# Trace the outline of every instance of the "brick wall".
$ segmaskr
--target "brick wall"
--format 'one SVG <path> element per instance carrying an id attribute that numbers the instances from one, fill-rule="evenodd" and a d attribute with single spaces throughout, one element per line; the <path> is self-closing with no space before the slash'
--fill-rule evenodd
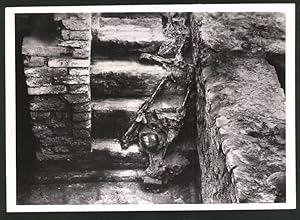
<path id="1" fill-rule="evenodd" d="M 91 14 L 54 14 L 52 22 L 57 25 L 58 33 L 55 38 L 51 38 L 39 37 L 37 29 L 34 35 L 26 37 L 23 40 L 22 53 L 24 57 L 24 73 L 26 77 L 26 81 L 28 94 L 32 97 L 29 103 L 33 134 L 36 138 L 38 144 L 37 155 L 39 160 L 67 157 L 71 155 L 90 151 L 91 114 L 90 74 L 91 28 Z"/>

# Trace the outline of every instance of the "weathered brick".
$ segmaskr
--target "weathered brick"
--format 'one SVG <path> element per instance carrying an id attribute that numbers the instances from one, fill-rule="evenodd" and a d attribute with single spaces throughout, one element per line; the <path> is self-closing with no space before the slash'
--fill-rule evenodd
<path id="1" fill-rule="evenodd" d="M 64 119 L 66 119 L 68 116 L 67 112 L 62 112 L 56 111 L 58 112 L 54 112 L 54 114 L 52 116 L 59 120 Z"/>
<path id="2" fill-rule="evenodd" d="M 89 91 L 89 86 L 87 85 L 70 85 L 68 91 L 69 93 L 74 94 L 81 94 L 85 93 Z"/>
<path id="3" fill-rule="evenodd" d="M 86 58 L 90 57 L 90 48 L 88 47 L 89 48 L 85 48 L 79 49 L 75 48 L 72 54 L 73 57 L 76 58 Z"/>
<path id="4" fill-rule="evenodd" d="M 89 67 L 90 65 L 90 60 L 88 59 L 80 59 L 62 58 L 50 58 L 48 61 L 48 66 L 51 67 Z"/>
<path id="5" fill-rule="evenodd" d="M 50 146 L 63 145 L 67 145 L 71 143 L 72 139 L 73 138 L 65 136 L 62 136 L 58 137 L 49 137 L 43 138 L 39 140 L 42 146 Z"/>
<path id="6" fill-rule="evenodd" d="M 24 72 L 27 77 L 42 77 L 46 76 L 47 77 L 58 76 L 62 76 L 67 74 L 68 73 L 68 69 L 66 68 L 52 68 L 44 66 L 44 67 L 26 68 L 25 66 Z"/>
<path id="7" fill-rule="evenodd" d="M 30 102 L 30 110 L 33 111 L 51 111 L 64 110 L 66 107 L 66 102 L 60 98 L 58 97 L 47 97 L 35 96 Z"/>
<path id="8" fill-rule="evenodd" d="M 31 56 L 24 56 L 24 61 L 23 61 L 25 66 L 30 67 L 39 67 L 44 66 L 46 62 L 46 58 L 45 57 Z"/>
<path id="9" fill-rule="evenodd" d="M 59 128 L 53 129 L 53 131 L 54 135 L 61 136 L 71 136 L 72 134 L 72 132 L 70 128 L 63 127 L 65 128 Z"/>
<path id="10" fill-rule="evenodd" d="M 32 120 L 42 120 L 49 119 L 50 117 L 50 112 L 30 112 L 30 113 Z"/>
<path id="11" fill-rule="evenodd" d="M 73 130 L 73 135 L 74 137 L 83 138 L 87 138 L 91 137 L 91 132 L 88 130 Z"/>
<path id="12" fill-rule="evenodd" d="M 53 135 L 53 134 L 52 130 L 48 128 L 48 127 L 44 125 L 39 124 L 32 127 L 32 129 L 33 135 L 38 138 L 43 138 L 48 137 Z"/>
<path id="13" fill-rule="evenodd" d="M 89 102 L 85 102 L 87 103 L 82 103 L 74 104 L 72 107 L 73 111 L 76 112 L 84 112 L 91 111 L 91 103 Z"/>
<path id="14" fill-rule="evenodd" d="M 91 27 L 91 20 L 90 18 L 82 20 L 74 17 L 70 17 L 69 19 L 62 20 L 62 23 L 66 29 L 73 30 L 89 30 Z"/>
<path id="15" fill-rule="evenodd" d="M 30 77 L 26 79 L 26 83 L 28 87 L 33 87 L 44 86 L 48 86 L 52 84 L 52 79 L 49 77 Z"/>
<path id="16" fill-rule="evenodd" d="M 73 121 L 85 121 L 91 119 L 91 112 L 85 112 L 81 113 L 73 113 Z"/>
<path id="17" fill-rule="evenodd" d="M 27 44 L 23 44 L 22 49 L 22 54 L 25 55 L 33 56 L 50 57 L 55 57 L 60 56 L 71 53 L 72 51 L 72 49 L 67 47 L 59 46 L 61 45 L 56 46 L 38 45 Z"/>
<path id="18" fill-rule="evenodd" d="M 90 101 L 90 94 L 88 93 L 84 93 L 86 94 L 68 94 L 64 95 L 64 97 L 68 102 L 72 104 L 79 103 L 84 103 Z"/>
<path id="19" fill-rule="evenodd" d="M 26 89 L 28 90 L 28 95 L 38 95 L 55 94 L 63 94 L 67 92 L 67 90 L 66 86 L 60 85 L 51 85 L 53 86 L 42 87 L 38 87 L 30 88 Z"/>
<path id="20" fill-rule="evenodd" d="M 90 47 L 90 43 L 88 41 L 74 40 L 70 40 L 66 41 L 63 41 L 58 44 L 57 45 L 61 47 L 65 47 L 80 48 L 88 48 Z"/>
<path id="21" fill-rule="evenodd" d="M 72 18 L 83 19 L 87 19 L 91 18 L 91 14 L 89 13 L 55 13 L 53 16 L 54 20 L 57 21 L 68 19 L 74 17 Z"/>
<path id="22" fill-rule="evenodd" d="M 77 76 L 90 75 L 90 72 L 88 68 L 70 68 L 69 70 L 69 74 L 72 75 Z"/>
<path id="23" fill-rule="evenodd" d="M 66 30 L 62 30 L 61 33 L 63 39 L 66 40 L 89 40 L 91 39 L 91 35 L 90 31 L 76 31 Z"/>
<path id="24" fill-rule="evenodd" d="M 73 128 L 76 129 L 87 129 L 91 128 L 91 120 L 86 120 L 88 121 L 77 122 L 73 122 Z"/>
<path id="25" fill-rule="evenodd" d="M 88 76 L 73 76 L 67 75 L 69 76 L 54 77 L 54 81 L 55 83 L 64 84 L 70 84 L 68 85 L 77 84 L 89 84 L 90 81 L 90 77 Z"/>
<path id="26" fill-rule="evenodd" d="M 45 146 L 40 147 L 41 152 L 44 154 L 51 155 L 51 154 L 64 153 L 68 153 L 70 152 L 69 147 L 70 146 L 60 145 L 56 145 L 58 146 L 43 147 Z"/>
<path id="27" fill-rule="evenodd" d="M 77 149 L 81 147 L 82 147 L 83 151 L 85 149 L 89 151 L 90 150 L 91 142 L 89 138 L 85 139 L 73 139 L 72 143 L 72 147 L 76 147 Z"/>

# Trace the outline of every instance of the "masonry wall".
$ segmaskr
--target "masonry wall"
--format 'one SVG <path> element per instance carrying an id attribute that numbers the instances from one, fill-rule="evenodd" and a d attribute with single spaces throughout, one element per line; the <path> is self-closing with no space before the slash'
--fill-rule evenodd
<path id="1" fill-rule="evenodd" d="M 266 180 L 272 174 L 280 171 L 285 172 L 285 94 L 281 87 L 274 67 L 267 62 L 266 58 L 267 54 L 279 54 L 284 55 L 285 48 L 284 15 L 277 13 L 264 14 L 254 13 L 200 13 L 193 15 L 191 23 L 193 47 L 193 58 L 196 65 L 197 101 L 197 123 L 198 133 L 197 144 L 201 173 L 201 192 L 204 203 L 251 202 L 274 202 L 274 196 L 270 191 Z"/>
<path id="2" fill-rule="evenodd" d="M 44 22 L 41 27 L 37 26 L 34 32 L 23 40 L 22 52 L 24 59 L 24 73 L 26 77 L 27 91 L 31 98 L 29 105 L 33 133 L 38 143 L 37 158 L 41 160 L 67 158 L 73 155 L 90 151 L 91 125 L 91 105 L 90 82 L 90 73 L 89 69 L 90 65 L 91 37 L 91 14 L 54 14 L 47 23 L 55 27 L 57 32 L 46 34 L 42 26 L 48 24 Z"/>

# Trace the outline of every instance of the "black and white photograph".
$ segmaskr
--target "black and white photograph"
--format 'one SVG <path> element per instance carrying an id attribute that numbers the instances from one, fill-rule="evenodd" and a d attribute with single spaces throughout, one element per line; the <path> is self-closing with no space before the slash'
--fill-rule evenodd
<path id="1" fill-rule="evenodd" d="M 296 207 L 295 162 L 295 56 L 294 51 L 295 9 L 293 4 L 237 4 L 233 5 L 166 5 L 35 7 L 6 8 L 6 118 L 10 118 L 6 128 L 7 210 L 12 212 L 43 211 L 110 211 L 161 210 L 286 209 Z"/>

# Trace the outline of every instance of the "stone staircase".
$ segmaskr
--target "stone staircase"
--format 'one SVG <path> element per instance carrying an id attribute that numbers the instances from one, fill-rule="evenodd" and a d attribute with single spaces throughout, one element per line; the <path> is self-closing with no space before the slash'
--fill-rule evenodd
<path id="1" fill-rule="evenodd" d="M 186 132 L 181 134 L 181 138 L 174 146 L 174 150 L 178 151 L 189 158 L 191 165 L 190 169 L 183 177 L 172 183 L 166 191 L 157 194 L 145 191 L 139 183 L 148 165 L 147 155 L 141 153 L 136 145 L 131 146 L 126 150 L 122 150 L 118 140 L 134 120 L 138 109 L 150 96 L 160 81 L 167 73 L 160 65 L 140 63 L 137 58 L 141 52 L 154 52 L 158 50 L 159 46 L 165 39 L 163 32 L 163 28 L 160 16 L 156 14 L 142 17 L 135 14 L 130 17 L 124 17 L 120 14 L 106 14 L 93 21 L 93 37 L 90 73 L 92 120 L 91 130 L 92 138 L 91 152 L 84 158 L 80 158 L 76 161 L 81 168 L 81 172 L 73 171 L 67 172 L 58 169 L 54 172 L 45 169 L 34 178 L 41 184 L 52 182 L 54 184 L 61 183 L 60 188 L 67 187 L 64 183 L 100 182 L 105 185 L 105 183 L 112 185 L 112 183 L 118 184 L 120 194 L 130 191 L 134 184 L 134 190 L 139 196 L 128 201 L 126 195 L 120 195 L 123 203 L 171 203 L 198 203 L 196 180 L 192 175 L 198 166 L 196 149 L 193 136 L 190 131 L 187 124 Z M 151 108 L 155 108 L 159 113 L 172 116 L 183 101 L 185 93 L 185 87 L 180 83 L 167 83 L 161 95 Z M 179 78 L 185 78 L 185 72 L 178 70 L 173 74 Z M 103 199 L 100 195 L 93 203 L 107 203 L 107 198 Z M 176 197 L 168 196 L 164 199 L 163 193 L 168 194 L 173 190 L 173 195 L 177 188 Z M 77 203 L 65 201 L 62 203 L 75 204 Z M 188 186 L 181 194 L 180 188 L 184 188 Z M 112 195 L 112 202 L 117 198 Z M 114 191 L 113 187 L 108 187 Z"/>
<path id="2" fill-rule="evenodd" d="M 160 66 L 155 64 L 146 64 L 139 62 L 137 58 L 140 53 L 145 51 L 156 53 L 160 44 L 165 40 L 161 18 L 159 15 L 152 17 L 124 17 L 116 15 L 105 15 L 100 18 L 97 31 L 98 34 L 92 45 L 93 51 L 92 55 L 91 74 L 92 114 L 92 152 L 109 158 L 107 165 L 112 164 L 119 164 L 120 167 L 113 166 L 117 169 L 134 169 L 138 168 L 145 169 L 148 164 L 147 156 L 138 151 L 138 147 L 134 145 L 127 150 L 122 150 L 118 140 L 130 125 L 131 122 L 135 119 L 137 110 L 147 100 L 161 80 L 161 78 L 167 74 L 166 70 Z M 161 96 L 154 102 L 152 108 L 164 114 L 174 114 L 178 106 L 183 102 L 185 89 L 187 89 L 181 84 L 168 83 L 163 91 Z M 188 140 L 184 140 L 185 144 L 178 145 L 176 150 L 190 156 L 196 153 L 195 145 L 191 141 L 187 144 Z M 180 70 L 173 74 L 181 80 L 186 74 Z M 142 170 L 138 171 L 139 175 L 134 175 L 137 181 L 143 174 Z M 109 48 L 108 52 L 105 47 Z"/>

